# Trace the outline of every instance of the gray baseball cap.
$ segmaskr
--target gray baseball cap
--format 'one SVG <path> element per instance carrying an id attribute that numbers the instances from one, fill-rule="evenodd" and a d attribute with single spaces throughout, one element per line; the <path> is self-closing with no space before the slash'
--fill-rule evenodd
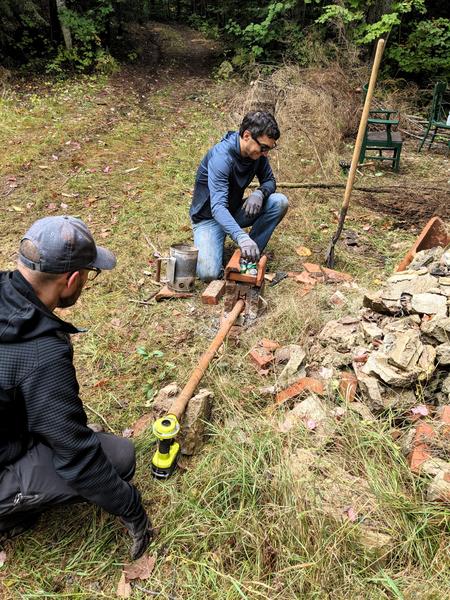
<path id="1" fill-rule="evenodd" d="M 87 226 L 82 220 L 72 216 L 50 216 L 37 220 L 29 229 L 21 241 L 19 253 L 19 259 L 27 268 L 47 273 L 64 273 L 76 271 L 85 268 L 97 268 L 103 270 L 112 270 L 116 265 L 116 259 L 113 253 L 105 248 L 96 245 L 92 235 Z M 28 239 L 33 245 L 33 252 L 26 252 L 25 248 L 29 246 L 22 243 Z"/>

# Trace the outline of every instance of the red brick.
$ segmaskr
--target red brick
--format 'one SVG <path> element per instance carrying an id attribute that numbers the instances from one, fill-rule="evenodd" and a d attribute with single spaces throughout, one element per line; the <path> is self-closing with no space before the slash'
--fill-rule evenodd
<path id="1" fill-rule="evenodd" d="M 263 338 L 259 343 L 264 349 L 269 351 L 272 352 L 281 347 L 279 343 L 266 338 Z"/>
<path id="2" fill-rule="evenodd" d="M 216 305 L 219 303 L 219 300 L 223 295 L 225 291 L 225 281 L 221 280 L 214 280 L 216 281 L 211 281 L 207 287 L 204 291 L 201 296 L 201 300 L 203 304 Z"/>
<path id="3" fill-rule="evenodd" d="M 418 473 L 422 464 L 431 457 L 431 454 L 427 451 L 427 447 L 423 444 L 413 449 L 408 458 L 409 463 L 410 467 L 413 472 Z"/>
<path id="4" fill-rule="evenodd" d="M 338 283 L 352 281 L 352 276 L 346 273 L 333 270 L 325 267 L 320 267 L 325 277 L 326 282 L 331 283 Z"/>
<path id="5" fill-rule="evenodd" d="M 315 279 L 319 281 L 324 281 L 325 277 L 321 269 L 320 265 L 306 262 L 303 265 L 304 269 Z"/>
<path id="6" fill-rule="evenodd" d="M 324 395 L 324 387 L 322 381 L 314 378 L 308 377 L 302 377 L 295 383 L 284 390 L 278 393 L 276 397 L 276 404 L 280 404 L 284 402 L 289 399 L 293 398 L 299 395 L 304 392 L 313 392 L 320 395 Z"/>
<path id="7" fill-rule="evenodd" d="M 306 270 L 299 275 L 295 277 L 295 281 L 299 283 L 303 283 L 308 285 L 312 287 L 316 285 L 318 280 L 314 279 Z"/>
<path id="8" fill-rule="evenodd" d="M 310 293 L 313 288 L 313 286 L 308 285 L 304 285 L 300 287 L 298 294 L 301 299 L 304 295 L 305 296 Z"/>
<path id="9" fill-rule="evenodd" d="M 417 425 L 414 440 L 414 445 L 417 446 L 421 444 L 429 444 L 435 436 L 435 432 L 433 428 L 430 424 L 424 422 Z"/>
<path id="10" fill-rule="evenodd" d="M 413 449 L 408 458 L 410 467 L 413 472 L 418 473 L 423 462 L 424 462 L 432 456 L 429 446 L 435 434 L 433 427 L 430 424 L 423 422 L 416 427 L 413 443 Z"/>
<path id="11" fill-rule="evenodd" d="M 351 402 L 354 400 L 357 389 L 358 381 L 355 375 L 349 372 L 343 372 L 341 375 L 339 387 L 339 391 L 342 396 L 347 402 Z"/>
<path id="12" fill-rule="evenodd" d="M 262 348 L 255 348 L 249 353 L 250 357 L 255 364 L 259 369 L 265 369 L 273 362 L 274 358 L 273 353 L 266 350 Z"/>

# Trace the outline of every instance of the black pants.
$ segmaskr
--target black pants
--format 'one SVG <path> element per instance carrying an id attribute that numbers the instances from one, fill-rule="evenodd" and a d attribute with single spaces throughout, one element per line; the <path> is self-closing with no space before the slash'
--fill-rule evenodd
<path id="1" fill-rule="evenodd" d="M 20 521 L 34 513 L 44 512 L 47 508 L 60 504 L 84 501 L 68 483 L 57 474 L 53 464 L 53 454 L 50 448 L 42 444 L 38 443 L 16 462 L 4 468 L 0 473 L 0 531 L 5 531 L 20 523 Z M 133 443 L 128 439 L 104 433 L 97 433 L 102 449 L 111 462 L 122 479 L 128 481 L 133 477 L 135 468 L 135 452 Z"/>

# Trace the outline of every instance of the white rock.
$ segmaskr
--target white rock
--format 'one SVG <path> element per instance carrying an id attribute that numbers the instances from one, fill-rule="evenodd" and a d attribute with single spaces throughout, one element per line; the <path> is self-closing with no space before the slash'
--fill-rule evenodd
<path id="1" fill-rule="evenodd" d="M 411 301 L 412 310 L 419 314 L 435 314 L 443 317 L 447 316 L 447 297 L 441 294 L 425 293 L 420 293 L 418 294 L 414 294 Z"/>
<path id="2" fill-rule="evenodd" d="M 436 356 L 437 360 L 440 365 L 450 365 L 450 343 L 445 343 L 447 344 L 442 344 L 436 347 Z"/>

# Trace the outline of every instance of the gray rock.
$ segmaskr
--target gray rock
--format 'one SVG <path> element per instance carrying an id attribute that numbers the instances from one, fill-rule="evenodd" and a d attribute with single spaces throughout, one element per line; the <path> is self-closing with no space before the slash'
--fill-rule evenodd
<path id="1" fill-rule="evenodd" d="M 387 318 L 381 322 L 380 326 L 385 332 L 389 332 L 406 331 L 411 329 L 415 330 L 419 330 L 421 322 L 421 319 L 419 315 L 410 315 L 394 319 L 390 318 Z"/>
<path id="2" fill-rule="evenodd" d="M 155 413 L 155 415 L 160 416 L 167 414 L 172 403 L 179 394 L 182 389 L 174 382 L 166 386 L 159 391 L 153 402 L 152 408 Z"/>
<path id="3" fill-rule="evenodd" d="M 406 331 L 395 333 L 390 333 L 385 336 L 383 346 L 383 350 L 386 355 L 388 363 L 403 370 L 412 370 L 416 365 L 423 350 L 423 345 L 420 339 L 420 331 L 410 329 Z"/>
<path id="4" fill-rule="evenodd" d="M 301 346 L 294 344 L 290 344 L 277 349 L 276 348 L 275 355 L 275 363 L 280 364 L 287 364 L 293 354 L 298 354 L 304 352 Z"/>
<path id="5" fill-rule="evenodd" d="M 416 253 L 412 261 L 408 266 L 408 270 L 419 270 L 430 265 L 435 261 L 440 259 L 443 253 L 443 248 L 439 246 L 433 248 L 420 251 Z"/>
<path id="6" fill-rule="evenodd" d="M 360 345 L 363 341 L 362 335 L 359 328 L 359 319 L 344 317 L 342 319 L 329 321 L 323 328 L 318 337 L 321 344 L 328 347 L 330 345 L 340 352 L 350 352 L 353 347 Z"/>
<path id="7" fill-rule="evenodd" d="M 384 335 L 384 331 L 373 322 L 361 321 L 360 326 L 362 330 L 364 337 L 366 341 L 371 342 L 375 339 L 382 339 Z"/>
<path id="8" fill-rule="evenodd" d="M 440 471 L 435 477 L 428 487 L 427 494 L 427 499 L 430 501 L 437 501 L 446 503 L 450 503 L 450 482 L 445 479 L 445 472 Z"/>
<path id="9" fill-rule="evenodd" d="M 383 401 L 384 408 L 395 408 L 397 412 L 407 413 L 411 408 L 417 405 L 417 399 L 413 390 L 405 388 L 388 388 L 384 390 Z"/>
<path id="10" fill-rule="evenodd" d="M 404 277 L 407 272 L 401 273 L 395 277 L 389 279 L 387 285 L 380 290 L 381 297 L 385 300 L 398 301 L 403 293 L 407 293 L 413 295 L 429 292 L 430 290 L 438 285 L 438 279 L 428 273 L 425 268 L 424 272 L 412 271 L 410 278 L 398 279 L 403 275 Z"/>
<path id="11" fill-rule="evenodd" d="M 450 317 L 435 316 L 431 319 L 421 324 L 421 331 L 428 336 L 435 339 L 441 343 L 445 343 L 450 341 Z"/>
<path id="12" fill-rule="evenodd" d="M 419 314 L 434 314 L 438 316 L 445 317 L 447 316 L 447 298 L 445 295 L 432 293 L 420 293 L 418 294 L 414 294 L 411 299 L 411 306 L 413 311 Z"/>
<path id="13" fill-rule="evenodd" d="M 436 366 L 436 349 L 432 346 L 427 344 L 423 346 L 423 351 L 421 355 L 417 364 L 419 371 L 419 380 L 429 379 L 435 370 Z"/>
<path id="14" fill-rule="evenodd" d="M 376 418 L 369 408 L 369 407 L 364 404 L 360 402 L 353 401 L 353 402 L 348 403 L 348 409 L 355 412 L 359 414 L 363 420 L 370 421 L 376 421 Z"/>
<path id="15" fill-rule="evenodd" d="M 362 372 L 367 375 L 377 376 L 386 384 L 393 387 L 411 387 L 416 379 L 417 381 L 418 374 L 410 371 L 403 371 L 389 364 L 387 357 L 383 352 L 379 351 L 377 352 L 373 352 L 366 363 L 361 369 Z"/>
<path id="16" fill-rule="evenodd" d="M 400 307 L 398 300 L 386 300 L 381 296 L 381 292 L 369 292 L 364 295 L 363 300 L 363 306 L 372 310 L 378 313 L 385 314 L 394 314 L 398 312 Z"/>
<path id="17" fill-rule="evenodd" d="M 309 354 L 314 360 L 314 364 L 319 364 L 326 368 L 338 368 L 350 365 L 353 359 L 353 353 L 349 351 L 345 352 L 341 352 L 334 349 L 332 346 L 323 348 L 320 344 L 316 344 L 311 347 Z"/>
<path id="18" fill-rule="evenodd" d="M 277 382 L 277 386 L 288 384 L 294 375 L 298 375 L 298 371 L 304 360 L 306 356 L 306 354 L 302 347 L 298 345 L 291 345 L 289 359 L 286 365 L 280 375 Z"/>
<path id="19" fill-rule="evenodd" d="M 384 404 L 382 396 L 382 388 L 377 378 L 364 373 L 361 368 L 354 369 L 358 380 L 359 388 L 366 403 L 372 410 L 377 411 L 384 409 Z"/>
<path id="20" fill-rule="evenodd" d="M 284 420 L 278 427 L 279 431 L 284 432 L 288 432 L 307 420 L 315 421 L 314 422 L 320 432 L 327 433 L 331 433 L 334 428 L 334 425 L 331 419 L 328 415 L 324 402 L 316 396 L 312 395 L 295 405 L 293 409 L 288 412 Z"/>
<path id="21" fill-rule="evenodd" d="M 450 463 L 444 460 L 437 457 L 433 457 L 424 461 L 421 465 L 421 471 L 426 474 L 431 476 L 435 476 L 442 472 L 450 474 Z"/>
<path id="22" fill-rule="evenodd" d="M 378 554 L 385 558 L 394 547 L 394 541 L 393 537 L 362 524 L 360 530 L 360 536 L 359 540 L 366 550 L 373 553 Z"/>
<path id="23" fill-rule="evenodd" d="M 206 423 L 210 420 L 212 400 L 214 396 L 212 392 L 206 389 L 201 389 L 196 395 L 191 398 L 188 404 L 182 420 L 179 440 L 181 447 L 181 453 L 187 455 L 192 455 L 199 451 L 203 444 L 203 440 Z"/>
<path id="24" fill-rule="evenodd" d="M 447 344 L 442 344 L 436 347 L 436 355 L 437 361 L 439 365 L 450 365 L 450 343 L 445 343 Z"/>

